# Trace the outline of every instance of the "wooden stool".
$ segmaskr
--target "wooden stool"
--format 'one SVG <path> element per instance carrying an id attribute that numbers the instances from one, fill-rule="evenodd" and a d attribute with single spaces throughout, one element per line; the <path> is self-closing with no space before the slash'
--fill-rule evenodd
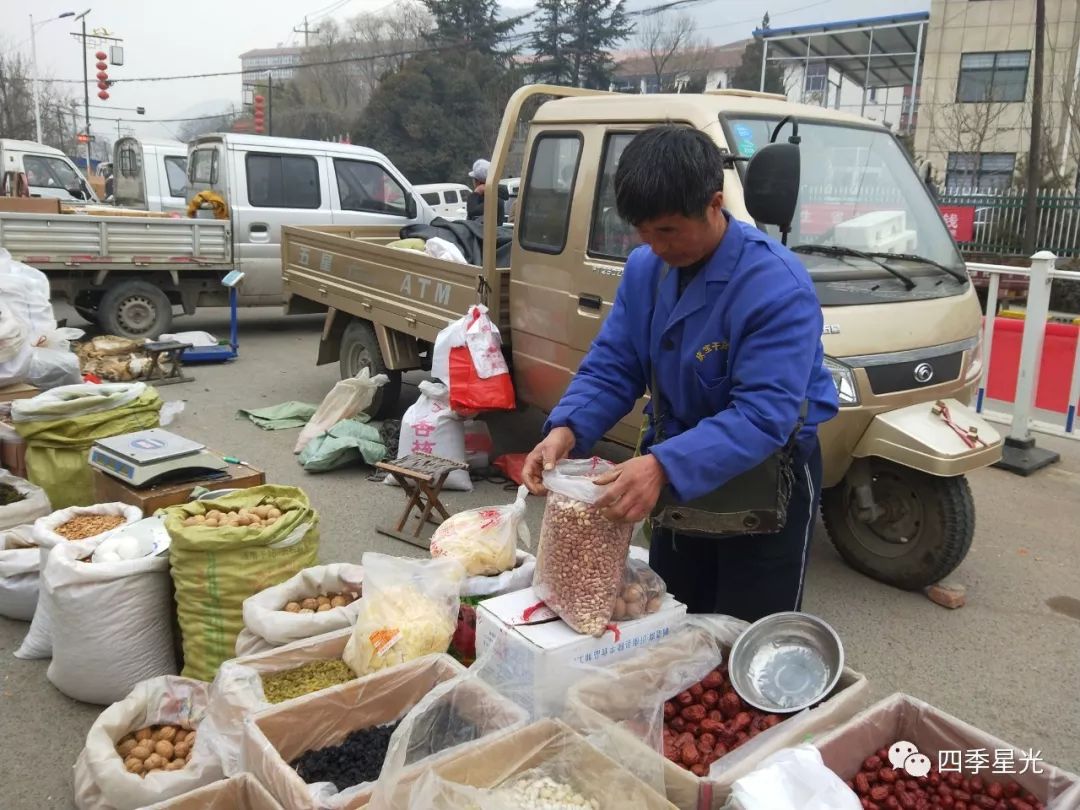
<path id="1" fill-rule="evenodd" d="M 392 462 L 379 462 L 375 466 L 393 477 L 400 485 L 408 498 L 406 506 L 395 528 L 375 527 L 378 532 L 425 549 L 429 548 L 429 539 L 421 539 L 421 535 L 428 521 L 436 525 L 441 521 L 431 514 L 435 509 L 444 521 L 451 516 L 438 499 L 449 472 L 469 469 L 467 464 L 423 453 L 415 453 L 397 459 Z M 415 508 L 419 512 L 415 530 L 409 535 L 404 530 Z"/>
<path id="2" fill-rule="evenodd" d="M 192 344 L 173 341 L 158 341 L 144 344 L 143 349 L 151 357 L 151 363 L 143 376 L 139 378 L 140 381 L 151 382 L 160 385 L 192 381 L 194 379 L 184 375 L 182 365 L 183 355 L 185 350 L 192 348 Z M 167 374 L 162 366 L 162 362 L 172 362 L 172 369 Z"/>

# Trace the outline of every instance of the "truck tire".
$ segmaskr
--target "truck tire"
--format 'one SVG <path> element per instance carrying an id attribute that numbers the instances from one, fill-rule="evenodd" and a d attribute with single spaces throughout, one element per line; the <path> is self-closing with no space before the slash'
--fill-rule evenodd
<path id="1" fill-rule="evenodd" d="M 367 411 L 373 419 L 384 419 L 396 416 L 401 384 L 401 372 L 389 370 L 385 364 L 373 326 L 368 321 L 353 319 L 347 325 L 342 336 L 340 348 L 340 373 L 342 380 L 354 377 L 365 367 L 369 368 L 371 375 L 387 374 L 389 381 L 377 391 L 373 400 Z"/>
<path id="2" fill-rule="evenodd" d="M 822 515 L 831 540 L 841 557 L 855 570 L 881 582 L 908 590 L 917 590 L 939 582 L 956 569 L 971 548 L 975 525 L 974 503 L 968 482 L 964 477 L 941 478 L 880 459 L 870 459 L 874 500 L 884 513 L 871 523 L 861 520 L 857 513 L 853 487 L 845 480 L 822 493 Z"/>
<path id="3" fill-rule="evenodd" d="M 172 321 L 172 305 L 163 291 L 148 282 L 128 280 L 117 283 L 108 289 L 102 297 L 97 312 L 97 320 L 102 329 L 108 333 L 130 338 L 156 338 L 161 334 L 168 331 Z"/>

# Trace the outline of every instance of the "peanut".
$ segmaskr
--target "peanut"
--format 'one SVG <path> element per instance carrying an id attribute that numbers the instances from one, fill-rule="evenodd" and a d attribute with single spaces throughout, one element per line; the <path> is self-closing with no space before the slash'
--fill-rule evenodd
<path id="1" fill-rule="evenodd" d="M 115 515 L 84 514 L 75 517 L 54 529 L 55 532 L 70 541 L 76 541 L 94 537 L 122 525 L 125 521 L 124 517 Z"/>

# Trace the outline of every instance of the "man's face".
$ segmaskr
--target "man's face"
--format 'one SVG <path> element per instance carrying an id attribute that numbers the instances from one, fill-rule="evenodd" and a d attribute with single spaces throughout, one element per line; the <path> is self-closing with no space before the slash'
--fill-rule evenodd
<path id="1" fill-rule="evenodd" d="M 673 267 L 682 267 L 690 265 L 710 254 L 716 247 L 723 235 L 725 222 L 722 210 L 723 196 L 719 191 L 710 203 L 701 217 L 687 217 L 681 214 L 663 215 L 641 223 L 636 228 L 639 237 L 658 256 L 667 264 Z"/>

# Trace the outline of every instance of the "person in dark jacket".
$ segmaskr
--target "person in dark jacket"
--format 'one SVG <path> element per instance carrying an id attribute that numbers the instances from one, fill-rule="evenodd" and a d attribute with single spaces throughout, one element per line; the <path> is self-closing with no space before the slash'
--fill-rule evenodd
<path id="1" fill-rule="evenodd" d="M 468 175 L 474 182 L 474 190 L 470 194 L 467 200 L 467 219 L 474 220 L 482 220 L 484 215 L 485 195 L 487 180 L 490 168 L 490 162 L 485 159 L 477 159 Z M 499 203 L 496 207 L 496 225 L 502 225 L 505 220 L 504 202 L 510 198 L 508 192 L 503 186 L 498 186 L 498 192 Z"/>
<path id="2" fill-rule="evenodd" d="M 644 243 L 629 255 L 612 308 L 568 388 L 544 427 L 545 437 L 526 458 L 522 477 L 533 494 L 544 494 L 542 475 L 564 457 L 586 455 L 656 381 L 642 453 L 596 481 L 610 486 L 596 504 L 608 520 L 633 523 L 649 516 L 665 489 L 680 503 L 697 499 L 756 466 L 795 437 L 794 483 L 784 528 L 775 534 L 706 537 L 682 535 L 656 526 L 652 531 L 650 565 L 691 613 L 721 613 L 752 621 L 774 612 L 800 610 L 810 540 L 823 476 L 817 427 L 838 413 L 837 391 L 823 361 L 821 308 L 809 275 L 797 256 L 754 226 L 734 218 L 723 206 L 724 158 L 714 141 L 699 130 L 663 125 L 638 134 L 621 155 L 615 178 L 616 207 Z M 658 413 L 665 429 L 657 438 Z"/>

